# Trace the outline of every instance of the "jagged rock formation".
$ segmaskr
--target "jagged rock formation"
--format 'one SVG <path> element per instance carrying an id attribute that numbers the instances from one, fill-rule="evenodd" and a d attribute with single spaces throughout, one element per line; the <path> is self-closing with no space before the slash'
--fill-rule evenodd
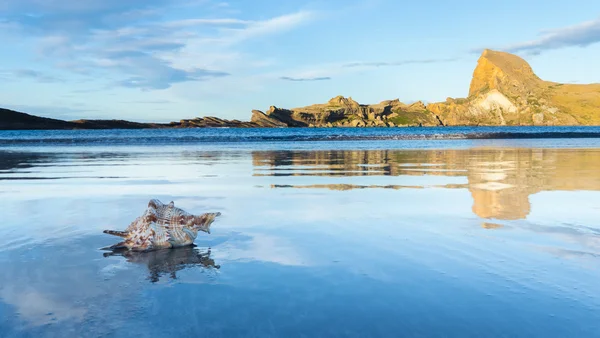
<path id="1" fill-rule="evenodd" d="M 252 113 L 251 122 L 255 123 L 263 127 L 286 127 L 289 126 L 285 123 L 273 118 L 268 116 L 264 113 L 262 112 L 257 110 L 253 110 Z"/>
<path id="2" fill-rule="evenodd" d="M 301 108 L 285 109 L 271 106 L 264 116 L 276 121 L 280 121 L 291 127 L 382 127 L 405 126 L 434 126 L 440 124 L 436 117 L 426 109 L 425 105 L 421 101 L 408 105 L 396 100 L 390 100 L 371 105 L 360 104 L 350 97 L 336 96 L 324 104 L 317 104 Z"/>
<path id="3" fill-rule="evenodd" d="M 479 59 L 473 74 L 468 97 L 463 99 L 449 99 L 445 102 L 431 104 L 427 106 L 445 125 L 600 125 L 600 84 L 581 85 L 563 84 L 541 80 L 533 71 L 530 65 L 520 57 L 508 53 L 489 50 L 485 50 Z"/>
<path id="4" fill-rule="evenodd" d="M 222 128 L 226 127 L 241 128 L 251 128 L 262 127 L 264 126 L 258 123 L 248 122 L 236 120 L 227 120 L 209 116 L 207 117 L 181 120 L 180 122 L 171 122 L 170 126 L 176 128 Z"/>

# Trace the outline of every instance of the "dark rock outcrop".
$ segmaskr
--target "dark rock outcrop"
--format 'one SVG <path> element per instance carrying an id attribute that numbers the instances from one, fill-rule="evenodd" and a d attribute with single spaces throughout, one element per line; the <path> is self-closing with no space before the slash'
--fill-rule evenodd
<path id="1" fill-rule="evenodd" d="M 7 109 L 0 108 L 0 129 L 8 130 L 15 129 L 73 129 L 74 125 L 66 121 L 54 119 L 35 116 Z"/>
<path id="2" fill-rule="evenodd" d="M 180 122 L 172 122 L 170 126 L 177 128 L 230 128 L 232 127 L 245 128 L 258 127 L 254 124 L 249 122 L 244 122 L 237 120 L 227 120 L 209 116 L 207 117 L 181 120 Z"/>
<path id="3" fill-rule="evenodd" d="M 123 120 L 81 120 L 67 121 L 35 116 L 6 109 L 0 109 L 0 130 L 16 130 L 55 129 L 59 130 L 64 129 L 135 129 L 178 128 L 216 128 L 220 127 L 239 128 L 280 127 L 287 127 L 285 123 L 266 117 L 264 119 L 254 118 L 251 122 L 235 120 L 227 120 L 214 117 L 207 117 L 181 120 L 177 122 L 165 123 L 146 123 L 134 122 Z"/>

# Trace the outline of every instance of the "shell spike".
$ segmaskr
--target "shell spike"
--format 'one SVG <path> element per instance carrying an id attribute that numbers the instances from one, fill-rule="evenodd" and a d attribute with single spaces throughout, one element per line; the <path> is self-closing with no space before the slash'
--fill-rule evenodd
<path id="1" fill-rule="evenodd" d="M 104 230 L 103 232 L 107 234 L 113 235 L 116 236 L 125 238 L 127 237 L 129 233 L 126 231 L 108 230 Z"/>
<path id="2" fill-rule="evenodd" d="M 220 211 L 214 213 L 206 213 L 199 216 L 194 217 L 194 227 L 198 230 L 203 231 L 209 234 L 211 233 L 210 231 L 210 227 L 213 222 L 214 222 L 215 218 L 221 215 Z"/>
<path id="3" fill-rule="evenodd" d="M 148 204 L 148 208 L 151 209 L 156 209 L 164 205 L 160 200 L 156 199 L 151 199 Z"/>

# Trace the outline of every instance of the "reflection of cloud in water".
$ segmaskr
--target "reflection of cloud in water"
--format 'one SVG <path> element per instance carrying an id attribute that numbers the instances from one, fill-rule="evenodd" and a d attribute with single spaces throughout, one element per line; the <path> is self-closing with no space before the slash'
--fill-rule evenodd
<path id="1" fill-rule="evenodd" d="M 582 251 L 565 249 L 553 247 L 544 247 L 543 250 L 552 254 L 558 256 L 565 258 L 577 260 L 586 259 L 591 259 L 596 263 L 600 257 L 600 253 L 595 253 Z M 596 265 L 593 266 L 596 267 Z"/>
<path id="2" fill-rule="evenodd" d="M 575 259 L 576 260 L 583 258 L 596 260 L 600 258 L 600 229 L 573 224 L 551 225 L 546 225 L 538 224 L 526 221 L 513 221 L 510 226 L 499 224 L 486 222 L 481 225 L 483 229 L 496 230 L 507 228 L 511 228 L 511 234 L 509 235 L 513 240 L 522 241 L 532 247 L 552 254 L 556 256 Z M 522 237 L 522 232 L 535 234 L 536 236 L 527 235 L 526 237 Z"/>
<path id="3" fill-rule="evenodd" d="M 0 297 L 2 301 L 15 307 L 18 314 L 32 325 L 38 326 L 54 322 L 67 320 L 82 321 L 86 312 L 86 308 L 74 306 L 72 303 L 63 302 L 59 300 L 53 299 L 52 295 L 47 295 L 36 290 L 29 288 L 22 290 L 18 290 L 8 287 L 3 287 L 0 292 Z"/>
<path id="4" fill-rule="evenodd" d="M 308 265 L 306 261 L 289 240 L 275 236 L 256 233 L 244 233 L 244 235 L 234 236 L 228 241 L 220 245 L 214 253 L 214 257 L 220 261 L 256 261 L 276 263 L 281 265 L 298 266 Z"/>
<path id="5" fill-rule="evenodd" d="M 545 226 L 533 224 L 526 227 L 530 231 L 558 236 L 571 243 L 579 245 L 584 248 L 598 254 L 600 253 L 600 234 L 598 229 L 583 227 L 571 224 L 562 226 Z"/>

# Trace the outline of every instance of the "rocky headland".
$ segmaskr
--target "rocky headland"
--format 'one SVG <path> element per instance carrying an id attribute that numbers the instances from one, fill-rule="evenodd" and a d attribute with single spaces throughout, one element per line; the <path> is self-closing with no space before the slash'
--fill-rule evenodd
<path id="1" fill-rule="evenodd" d="M 530 65 L 520 57 L 508 53 L 485 50 L 479 59 L 469 89 L 469 97 L 462 99 L 447 99 L 446 102 L 429 104 L 426 108 L 433 113 L 446 125 L 600 125 L 600 84 L 564 84 L 542 80 L 533 71 Z"/>
<path id="2" fill-rule="evenodd" d="M 396 127 L 419 126 L 516 126 L 545 125 L 549 126 L 568 125 L 600 125 L 600 84 L 564 84 L 542 80 L 533 71 L 530 65 L 523 59 L 515 55 L 499 51 L 485 50 L 481 55 L 474 70 L 467 98 L 449 98 L 444 102 L 425 104 L 420 101 L 409 104 L 403 103 L 396 99 L 373 104 L 361 104 L 349 97 L 337 96 L 325 103 L 290 109 L 272 106 L 265 112 L 253 109 L 250 121 L 228 120 L 208 116 L 168 123 L 141 123 L 122 120 L 84 120 L 66 121 L 35 116 L 6 109 L 0 109 L 0 129 L 97 129 L 186 128 L 229 127 L 249 128 L 314 127 Z"/>
<path id="3" fill-rule="evenodd" d="M 405 104 L 396 99 L 369 105 L 360 104 L 350 98 L 336 97 L 324 104 L 318 104 L 300 108 L 286 109 L 271 106 L 267 112 L 261 117 L 283 122 L 289 126 L 300 127 L 369 127 L 422 126 L 452 126 L 557 125 L 600 125 L 600 84 L 564 84 L 541 80 L 525 60 L 513 54 L 489 50 L 484 50 L 474 71 L 469 90 L 469 95 L 465 98 L 449 98 L 444 102 L 425 104 L 420 101 L 412 104 Z"/>

